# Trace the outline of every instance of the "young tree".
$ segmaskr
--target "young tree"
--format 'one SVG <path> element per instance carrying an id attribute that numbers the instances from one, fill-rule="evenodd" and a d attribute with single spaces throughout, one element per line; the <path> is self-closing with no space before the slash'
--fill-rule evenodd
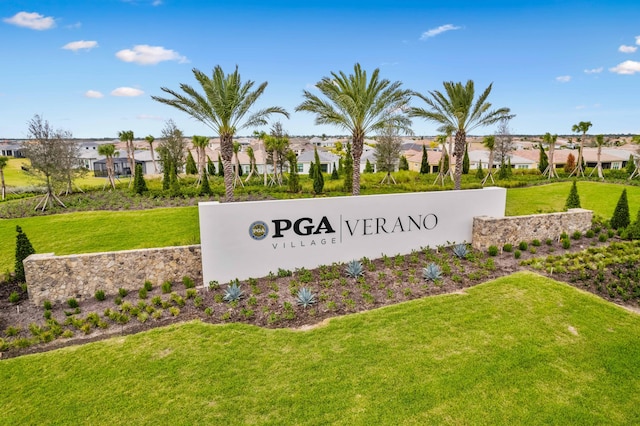
<path id="1" fill-rule="evenodd" d="M 495 140 L 495 160 L 502 164 L 503 160 L 505 163 L 514 149 L 513 138 L 509 125 L 510 120 L 515 116 L 513 115 L 503 117 L 503 118 L 498 121 L 498 125 L 495 134 L 494 132 Z"/>
<path id="2" fill-rule="evenodd" d="M 313 180 L 316 172 L 315 163 L 312 161 L 310 161 L 308 176 L 311 180 Z"/>
<path id="3" fill-rule="evenodd" d="M 207 174 L 214 176 L 216 175 L 216 169 L 214 164 L 210 158 L 211 157 L 207 156 Z"/>
<path id="4" fill-rule="evenodd" d="M 234 179 L 233 184 L 235 189 L 236 182 L 237 183 L 244 187 L 244 185 L 241 179 L 240 178 L 242 172 L 239 160 L 239 153 L 241 150 L 241 144 L 238 142 L 233 142 L 233 151 L 235 159 L 234 174 Z"/>
<path id="5" fill-rule="evenodd" d="M 353 193 L 353 178 L 354 174 L 353 170 L 354 166 L 353 161 L 353 157 L 351 151 L 351 144 L 347 142 L 346 153 L 343 162 L 344 177 L 343 190 L 349 193 Z"/>
<path id="6" fill-rule="evenodd" d="M 547 143 L 548 147 L 548 163 L 546 168 L 542 171 L 543 175 L 547 175 L 549 179 L 554 177 L 558 177 L 555 167 L 554 158 L 555 145 L 557 140 L 557 134 L 551 135 L 548 131 L 543 137 L 543 141 Z"/>
<path id="7" fill-rule="evenodd" d="M 468 153 L 468 145 L 465 146 L 463 161 L 463 169 L 462 173 L 464 174 L 468 174 L 469 173 L 470 165 L 470 161 Z"/>
<path id="8" fill-rule="evenodd" d="M 296 193 L 300 191 L 299 175 L 298 174 L 297 157 L 294 151 L 289 150 L 287 154 L 287 159 L 289 163 L 289 177 L 288 182 L 289 192 Z"/>
<path id="9" fill-rule="evenodd" d="M 185 163 L 186 153 L 186 145 L 183 133 L 175 124 L 172 120 L 168 120 L 161 132 L 161 139 L 158 147 L 158 151 L 163 160 L 163 169 L 168 165 L 172 167 L 176 175 L 181 171 Z"/>
<path id="10" fill-rule="evenodd" d="M 364 173 L 374 173 L 374 168 L 372 164 L 370 162 L 367 158 L 364 170 Z"/>
<path id="11" fill-rule="evenodd" d="M 275 184 L 282 185 L 283 171 L 283 166 L 286 155 L 289 148 L 289 139 L 280 122 L 275 122 L 270 130 L 270 134 L 265 136 L 264 139 L 265 146 L 268 151 L 267 157 L 272 160 L 274 173 L 273 182 Z"/>
<path id="12" fill-rule="evenodd" d="M 314 147 L 315 173 L 314 171 L 313 186 L 314 192 L 316 195 L 322 193 L 324 186 L 324 180 L 320 161 L 318 152 L 316 147 Z"/>
<path id="13" fill-rule="evenodd" d="M 4 200 L 6 196 L 6 190 L 4 174 L 4 169 L 8 163 L 9 158 L 5 156 L 0 156 L 0 172 L 1 190 L 2 200 Z"/>
<path id="14" fill-rule="evenodd" d="M 465 84 L 450 82 L 444 82 L 445 94 L 434 90 L 427 96 L 417 93 L 413 93 L 427 104 L 428 109 L 411 107 L 409 115 L 413 117 L 419 117 L 440 124 L 442 129 L 452 129 L 455 133 L 455 143 L 454 154 L 456 158 L 456 165 L 454 175 L 454 188 L 458 190 L 461 188 L 461 178 L 463 170 L 463 164 L 464 150 L 467 144 L 466 137 L 469 132 L 476 128 L 494 124 L 502 120 L 513 118 L 509 108 L 500 108 L 496 110 L 491 109 L 492 105 L 487 100 L 492 88 L 491 83 L 475 101 L 474 81 L 470 80 Z"/>
<path id="15" fill-rule="evenodd" d="M 484 186 L 489 178 L 495 185 L 495 181 L 493 177 L 493 167 L 494 159 L 496 144 L 496 138 L 494 135 L 490 135 L 483 138 L 483 145 L 489 150 L 489 154 L 488 169 L 486 177 L 481 169 L 481 164 L 479 165 L 480 169 L 480 172 L 483 176 L 482 185 Z"/>
<path id="16" fill-rule="evenodd" d="M 570 192 L 567 199 L 565 203 L 565 210 L 576 208 L 581 208 L 580 198 L 578 193 L 576 180 L 574 179 Z"/>
<path id="17" fill-rule="evenodd" d="M 53 129 L 48 121 L 42 119 L 39 115 L 35 115 L 28 123 L 28 140 L 24 144 L 23 150 L 26 157 L 30 159 L 32 168 L 40 172 L 45 184 L 46 194 L 35 207 L 44 211 L 54 200 L 63 207 L 67 207 L 55 194 L 55 185 L 67 181 L 73 172 L 74 163 L 69 159 L 79 157 L 77 144 L 71 140 L 72 136 L 69 131 Z"/>
<path id="18" fill-rule="evenodd" d="M 575 173 L 577 178 L 580 174 L 584 178 L 583 155 L 583 150 L 588 130 L 592 127 L 592 123 L 587 121 L 586 123 L 582 121 L 572 126 L 572 131 L 575 133 L 581 132 L 582 136 L 580 139 L 580 144 L 578 158 L 575 167 L 571 172 L 569 176 L 571 176 Z"/>
<path id="19" fill-rule="evenodd" d="M 145 139 L 149 145 L 152 162 L 154 169 L 154 174 L 158 173 L 158 168 L 157 168 L 155 156 L 153 144 L 155 140 L 155 136 L 149 135 L 145 137 Z"/>
<path id="20" fill-rule="evenodd" d="M 601 159 L 601 155 L 602 147 L 608 143 L 608 140 L 605 140 L 604 135 L 600 134 L 595 137 L 597 149 L 597 163 L 595 169 L 590 172 L 589 176 L 591 176 L 596 170 L 599 178 L 604 181 L 604 177 Z"/>
<path id="21" fill-rule="evenodd" d="M 629 176 L 633 175 L 636 169 L 635 161 L 633 155 L 634 154 L 630 154 L 629 158 L 627 162 L 626 167 L 627 174 L 629 174 Z"/>
<path id="22" fill-rule="evenodd" d="M 218 176 L 223 177 L 224 177 L 224 167 L 220 154 L 218 154 Z"/>
<path id="23" fill-rule="evenodd" d="M 208 177 L 208 173 L 204 173 L 202 176 L 200 187 L 200 191 L 199 192 L 201 196 L 211 195 L 212 193 L 209 182 Z"/>
<path id="24" fill-rule="evenodd" d="M 335 163 L 333 163 L 333 169 L 331 175 L 331 180 L 338 180 L 339 178 L 339 176 Z"/>
<path id="25" fill-rule="evenodd" d="M 188 151 L 185 169 L 185 173 L 188 175 L 194 175 L 198 173 L 198 169 L 195 161 L 192 155 L 191 151 Z"/>
<path id="26" fill-rule="evenodd" d="M 245 182 L 248 182 L 249 180 L 253 175 L 257 174 L 256 160 L 255 153 L 253 147 L 249 145 L 246 149 L 246 152 L 249 158 L 250 163 L 249 166 L 250 171 L 245 180 Z"/>
<path id="27" fill-rule="evenodd" d="M 406 171 L 409 170 L 409 167 L 407 159 L 404 155 L 401 155 L 399 161 L 398 169 Z"/>
<path id="28" fill-rule="evenodd" d="M 126 149 L 128 162 L 132 179 L 129 182 L 129 186 L 131 186 L 133 177 L 135 179 L 135 157 L 134 150 L 135 152 L 134 139 L 134 133 L 131 129 L 126 131 L 120 131 L 118 134 L 120 141 L 125 142 L 125 147 Z"/>
<path id="29" fill-rule="evenodd" d="M 114 145 L 109 143 L 110 144 L 103 144 L 98 146 L 98 154 L 104 156 L 106 164 L 108 181 L 111 187 L 111 189 L 115 189 L 115 175 L 114 158 L 120 154 L 116 150 Z"/>
<path id="30" fill-rule="evenodd" d="M 136 164 L 135 170 L 133 190 L 135 193 L 140 195 L 149 190 L 148 189 L 144 177 L 142 168 L 142 164 Z"/>
<path id="31" fill-rule="evenodd" d="M 197 169 L 199 174 L 198 183 L 199 185 L 202 181 L 203 177 L 206 173 L 206 148 L 209 143 L 209 138 L 205 136 L 197 136 L 195 134 L 192 138 L 192 145 L 196 148 L 197 158 Z"/>
<path id="32" fill-rule="evenodd" d="M 35 253 L 35 251 L 26 234 L 22 230 L 20 226 L 16 226 L 16 230 L 17 234 L 16 239 L 15 266 L 15 277 L 16 281 L 21 282 L 25 282 L 25 274 L 23 262 L 28 256 Z"/>
<path id="33" fill-rule="evenodd" d="M 543 148 L 542 144 L 539 144 L 539 159 L 538 168 L 541 173 L 546 173 L 544 172 L 548 169 L 549 165 L 548 157 Z"/>
<path id="34" fill-rule="evenodd" d="M 576 162 L 575 157 L 572 153 L 568 153 L 567 159 L 566 163 L 564 167 L 564 172 L 569 173 L 576 168 L 575 163 Z"/>
<path id="35" fill-rule="evenodd" d="M 252 113 L 250 111 L 267 87 L 267 82 L 263 82 L 255 90 L 251 90 L 254 84 L 251 80 L 242 83 L 237 66 L 234 72 L 230 74 L 225 74 L 220 66 L 215 66 L 211 77 L 194 68 L 193 73 L 201 88 L 204 93 L 200 93 L 187 84 L 180 84 L 182 94 L 162 86 L 161 90 L 172 97 L 166 98 L 151 96 L 154 100 L 176 108 L 186 113 L 211 128 L 220 137 L 220 148 L 224 170 L 225 194 L 225 201 L 232 201 L 234 193 L 234 178 L 232 162 L 233 148 L 233 135 L 242 129 L 265 125 L 272 114 L 282 114 L 288 118 L 289 114 L 282 107 L 267 107 Z"/>
<path id="36" fill-rule="evenodd" d="M 166 190 L 170 189 L 171 185 L 171 177 L 173 173 L 175 176 L 175 170 L 171 163 L 169 158 L 161 153 L 161 159 L 163 166 L 163 171 L 162 190 Z"/>
<path id="37" fill-rule="evenodd" d="M 484 183 L 484 181 L 483 180 L 485 176 L 484 172 L 482 168 L 482 163 L 479 159 L 478 166 L 476 173 L 476 178 L 477 178 L 483 181 L 483 185 Z"/>
<path id="38" fill-rule="evenodd" d="M 612 218 L 610 222 L 612 228 L 617 230 L 618 229 L 626 228 L 630 223 L 630 215 L 627 196 L 626 188 L 624 188 L 615 208 Z"/>
<path id="39" fill-rule="evenodd" d="M 387 126 L 380 130 L 378 141 L 375 147 L 374 156 L 378 171 L 385 172 L 386 174 L 381 183 L 393 181 L 395 184 L 395 181 L 391 173 L 397 170 L 401 151 L 401 140 L 398 134 L 398 130 L 392 126 Z"/>
<path id="40" fill-rule="evenodd" d="M 426 145 L 423 144 L 422 149 L 422 157 L 421 161 L 420 174 L 428 174 L 429 172 L 428 154 L 426 149 Z"/>
<path id="41" fill-rule="evenodd" d="M 324 99 L 307 90 L 303 92 L 304 102 L 297 107 L 295 111 L 306 111 L 316 115 L 316 124 L 327 124 L 336 126 L 345 130 L 351 134 L 352 150 L 352 195 L 360 195 L 360 163 L 365 138 L 368 133 L 377 131 L 391 124 L 401 131 L 411 133 L 410 121 L 403 112 L 409 101 L 411 92 L 400 88 L 402 83 L 398 81 L 392 83 L 388 79 L 379 79 L 379 69 L 375 69 L 369 79 L 366 72 L 362 70 L 360 64 L 356 63 L 353 74 L 347 75 L 341 71 L 337 73 L 332 72 L 330 77 L 324 77 L 315 86 L 324 97 Z"/>

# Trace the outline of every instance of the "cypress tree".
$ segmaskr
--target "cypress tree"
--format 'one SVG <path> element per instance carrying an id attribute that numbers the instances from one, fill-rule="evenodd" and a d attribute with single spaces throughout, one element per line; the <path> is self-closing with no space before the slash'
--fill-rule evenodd
<path id="1" fill-rule="evenodd" d="M 181 192 L 180 185 L 178 181 L 176 172 L 174 167 L 171 167 L 170 174 L 170 187 L 171 195 L 174 196 L 180 196 Z"/>
<path id="2" fill-rule="evenodd" d="M 212 176 L 214 176 L 216 175 L 216 171 L 214 163 L 212 161 L 208 155 L 207 158 L 207 173 Z"/>
<path id="3" fill-rule="evenodd" d="M 610 222 L 612 228 L 617 229 L 615 230 L 625 228 L 630 224 L 630 216 L 626 189 L 624 189 L 619 199 Z"/>
<path id="4" fill-rule="evenodd" d="M 210 186 L 208 178 L 208 173 L 204 173 L 202 179 L 200 189 L 200 195 L 211 195 L 212 192 Z"/>
<path id="5" fill-rule="evenodd" d="M 36 253 L 26 234 L 22 230 L 20 226 L 16 226 L 16 230 L 17 234 L 16 239 L 15 264 L 15 277 L 16 281 L 21 282 L 25 282 L 25 275 L 23 261 L 25 259 L 30 255 Z"/>
<path id="6" fill-rule="evenodd" d="M 299 176 L 298 174 L 297 159 L 295 152 L 289 151 L 287 155 L 288 160 L 290 165 L 289 170 L 289 177 L 288 182 L 289 192 L 296 193 L 300 191 Z"/>
<path id="7" fill-rule="evenodd" d="M 426 147 L 423 143 L 422 150 L 422 157 L 420 170 L 420 174 L 428 174 L 429 172 L 428 156 L 426 148 Z"/>
<path id="8" fill-rule="evenodd" d="M 351 143 L 347 143 L 346 154 L 343 161 L 343 165 L 344 181 L 343 190 L 348 193 L 351 193 L 353 188 L 353 159 L 351 149 Z"/>
<path id="9" fill-rule="evenodd" d="M 626 170 L 629 175 L 633 174 L 636 168 L 633 155 L 631 153 L 629 159 L 627 162 L 626 166 Z"/>
<path id="10" fill-rule="evenodd" d="M 194 175 L 198 173 L 198 171 L 197 166 L 193 157 L 190 150 L 188 152 L 185 169 L 186 174 L 190 175 Z"/>
<path id="11" fill-rule="evenodd" d="M 218 176 L 223 177 L 224 175 L 224 169 L 222 160 L 220 154 L 218 154 L 218 166 L 217 174 Z"/>
<path id="12" fill-rule="evenodd" d="M 507 173 L 507 177 L 511 177 L 513 173 L 513 170 L 510 157 L 508 159 L 507 169 L 506 172 Z"/>
<path id="13" fill-rule="evenodd" d="M 501 179 L 507 179 L 509 175 L 508 176 L 507 166 L 504 161 L 504 158 L 501 162 L 500 171 L 499 169 L 498 178 Z"/>
<path id="14" fill-rule="evenodd" d="M 136 164 L 135 168 L 135 172 L 133 188 L 133 192 L 140 195 L 148 190 L 145 179 L 144 178 L 141 164 Z"/>
<path id="15" fill-rule="evenodd" d="M 366 161 L 365 170 L 364 168 L 364 173 L 373 173 L 374 171 L 373 165 L 370 162 L 368 158 Z"/>
<path id="16" fill-rule="evenodd" d="M 470 160 L 469 158 L 467 146 L 465 146 L 465 149 L 463 159 L 463 168 L 462 173 L 464 174 L 468 174 L 470 169 Z"/>
<path id="17" fill-rule="evenodd" d="M 548 157 L 541 143 L 539 146 L 540 153 L 539 154 L 539 161 L 538 168 L 541 173 L 544 173 L 548 166 L 549 165 L 548 161 Z"/>
<path id="18" fill-rule="evenodd" d="M 476 174 L 476 178 L 480 179 L 480 180 L 484 178 L 485 175 L 483 171 L 482 166 L 481 160 L 479 160 L 478 167 Z"/>
<path id="19" fill-rule="evenodd" d="M 403 155 L 401 155 L 400 158 L 398 169 L 401 170 L 408 170 L 409 168 L 408 162 L 406 157 Z"/>
<path id="20" fill-rule="evenodd" d="M 314 148 L 315 171 L 314 174 L 313 184 L 314 194 L 318 194 L 322 193 L 324 185 L 324 180 L 321 168 L 321 165 L 317 148 Z"/>
<path id="21" fill-rule="evenodd" d="M 308 177 L 313 180 L 315 175 L 316 170 L 315 168 L 315 164 L 312 160 L 310 163 Z"/>
<path id="22" fill-rule="evenodd" d="M 565 210 L 571 209 L 574 208 L 581 208 L 580 198 L 578 193 L 576 180 L 574 180 L 569 194 L 565 204 Z"/>
<path id="23" fill-rule="evenodd" d="M 163 190 L 167 190 L 170 188 L 171 182 L 171 171 L 173 168 L 169 159 L 168 156 L 164 156 L 163 163 L 163 175 L 162 186 Z"/>
<path id="24" fill-rule="evenodd" d="M 341 156 L 338 161 L 338 168 L 337 172 L 340 177 L 343 173 L 343 160 Z"/>
<path id="25" fill-rule="evenodd" d="M 447 154 L 445 154 L 443 165 L 443 169 L 442 171 L 445 175 L 449 170 L 449 155 Z"/>

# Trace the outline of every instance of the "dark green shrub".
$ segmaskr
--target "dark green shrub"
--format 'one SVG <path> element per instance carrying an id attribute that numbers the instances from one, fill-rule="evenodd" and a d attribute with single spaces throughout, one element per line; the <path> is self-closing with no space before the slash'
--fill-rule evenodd
<path id="1" fill-rule="evenodd" d="M 182 282 L 185 288 L 190 289 L 188 288 L 193 288 L 195 287 L 195 283 L 194 280 L 187 276 L 185 276 L 182 278 Z"/>
<path id="2" fill-rule="evenodd" d="M 144 288 L 148 291 L 152 291 L 153 287 L 151 281 L 147 280 L 144 283 Z"/>
<path id="3" fill-rule="evenodd" d="M 45 310 L 44 313 L 44 318 L 48 320 L 49 319 L 51 319 L 52 315 L 52 314 L 51 310 Z"/>
<path id="4" fill-rule="evenodd" d="M 566 232 L 562 232 L 561 236 L 560 234 L 560 238 L 561 240 L 565 239 L 568 239 L 569 237 L 568 233 Z"/>
<path id="5" fill-rule="evenodd" d="M 162 289 L 162 293 L 167 294 L 171 292 L 172 288 L 172 283 L 168 280 L 164 282 L 163 283 L 161 287 Z"/>
<path id="6" fill-rule="evenodd" d="M 149 190 L 148 189 L 144 177 L 141 164 L 136 164 L 135 168 L 135 172 L 133 188 L 134 193 L 140 195 Z"/>
<path id="7" fill-rule="evenodd" d="M 565 204 L 565 208 L 566 210 L 574 208 L 581 208 L 580 199 L 578 194 L 576 180 L 574 180 L 568 197 Z"/>
<path id="8" fill-rule="evenodd" d="M 129 291 L 123 288 L 119 288 L 118 292 L 119 296 L 123 298 L 127 296 Z"/>
<path id="9" fill-rule="evenodd" d="M 45 310 L 51 310 L 52 308 L 52 302 L 48 300 L 46 300 L 43 302 L 43 306 Z"/>
<path id="10" fill-rule="evenodd" d="M 613 216 L 610 221 L 611 227 L 614 229 L 626 228 L 630 223 L 630 216 L 626 189 L 624 189 L 619 199 L 614 212 Z"/>
<path id="11" fill-rule="evenodd" d="M 105 292 L 102 290 L 96 290 L 95 294 L 94 295 L 95 299 L 99 301 L 104 301 L 106 298 Z"/>
<path id="12" fill-rule="evenodd" d="M 28 238 L 26 234 L 22 230 L 20 226 L 16 226 L 16 230 L 17 234 L 16 239 L 15 264 L 15 277 L 16 281 L 21 282 L 25 282 L 25 277 L 23 261 L 25 259 L 30 255 L 36 253 Z"/>
<path id="13" fill-rule="evenodd" d="M 67 304 L 70 308 L 74 309 L 79 307 L 79 305 L 78 301 L 74 298 L 71 298 L 67 300 Z"/>
<path id="14" fill-rule="evenodd" d="M 315 149 L 314 160 L 314 165 L 315 169 L 313 177 L 313 189 L 315 194 L 319 194 L 322 193 L 324 186 L 324 180 L 321 168 L 321 165 L 318 153 L 317 148 L 313 148 Z"/>
<path id="15" fill-rule="evenodd" d="M 491 245 L 490 247 L 489 245 L 488 252 L 489 256 L 497 256 L 499 251 L 497 246 L 493 245 Z"/>
<path id="16" fill-rule="evenodd" d="M 524 241 L 521 241 L 518 246 L 518 249 L 522 251 L 526 251 L 528 248 L 528 243 Z"/>
<path id="17" fill-rule="evenodd" d="M 513 250 L 513 245 L 509 243 L 505 244 L 504 243 L 503 250 L 505 252 L 512 252 Z"/>
<path id="18" fill-rule="evenodd" d="M 582 233 L 579 231 L 574 231 L 571 236 L 571 238 L 575 240 L 579 240 L 582 236 Z"/>
<path id="19" fill-rule="evenodd" d="M 517 259 L 519 259 L 521 256 L 521 251 L 519 250 L 515 250 L 514 254 L 514 258 Z"/>
<path id="20" fill-rule="evenodd" d="M 588 238 L 593 238 L 595 235 L 595 231 L 591 229 L 590 229 L 586 231 L 585 236 Z"/>
<path id="21" fill-rule="evenodd" d="M 553 244 L 553 240 L 551 238 L 547 238 L 545 241 L 545 244 L 549 246 Z"/>
<path id="22" fill-rule="evenodd" d="M 569 239 L 567 238 L 563 239 L 562 240 L 562 247 L 565 249 L 569 249 L 571 247 L 571 243 Z"/>
<path id="23" fill-rule="evenodd" d="M 17 291 L 13 291 L 12 293 L 11 291 L 9 298 L 8 297 L 9 302 L 14 304 L 16 303 L 20 300 L 20 296 L 18 292 Z"/>
<path id="24" fill-rule="evenodd" d="M 600 233 L 598 237 L 598 241 L 603 242 L 607 241 L 608 237 L 606 233 Z"/>
<path id="25" fill-rule="evenodd" d="M 147 297 L 147 293 L 148 293 L 145 287 L 143 287 L 139 289 L 138 294 L 139 298 L 142 299 L 146 299 Z"/>
<path id="26" fill-rule="evenodd" d="M 614 237 L 616 233 L 615 232 L 613 229 L 609 229 L 607 232 L 607 236 L 610 238 Z"/>
<path id="27" fill-rule="evenodd" d="M 537 247 L 541 246 L 541 243 L 539 239 L 534 239 L 531 243 L 532 246 Z"/>
<path id="28" fill-rule="evenodd" d="M 117 305 L 121 305 L 122 303 L 122 297 L 120 296 L 116 296 L 114 300 L 114 303 Z"/>

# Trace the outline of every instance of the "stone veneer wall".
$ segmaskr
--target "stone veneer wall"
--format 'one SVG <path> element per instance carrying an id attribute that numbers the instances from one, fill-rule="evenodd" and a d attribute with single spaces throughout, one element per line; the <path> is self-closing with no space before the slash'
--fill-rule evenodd
<path id="1" fill-rule="evenodd" d="M 199 245 L 185 246 L 63 256 L 56 256 L 52 253 L 30 255 L 24 262 L 29 298 L 33 304 L 41 306 L 44 300 L 55 302 L 63 302 L 72 297 L 80 300 L 94 297 L 95 291 L 101 289 L 108 295 L 116 295 L 120 287 L 134 292 L 141 288 L 145 280 L 149 280 L 157 287 L 165 281 L 180 282 L 184 276 L 189 276 L 198 285 L 202 284 L 201 250 Z"/>
<path id="2" fill-rule="evenodd" d="M 486 217 L 475 217 L 473 221 L 472 242 L 473 247 L 485 251 L 489 246 L 494 245 L 500 248 L 507 243 L 515 245 L 522 241 L 530 242 L 535 239 L 543 241 L 548 238 L 557 239 L 564 232 L 570 234 L 576 231 L 584 232 L 591 228 L 593 212 L 585 209 L 571 209 L 567 212 L 521 216 L 512 216 L 500 218 Z"/>

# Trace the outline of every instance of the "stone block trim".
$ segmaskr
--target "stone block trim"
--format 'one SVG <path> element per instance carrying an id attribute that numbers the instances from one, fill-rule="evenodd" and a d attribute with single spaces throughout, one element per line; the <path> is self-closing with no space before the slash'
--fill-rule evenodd
<path id="1" fill-rule="evenodd" d="M 571 209 L 566 212 L 520 216 L 513 216 L 497 218 L 483 216 L 473 218 L 472 244 L 475 249 L 486 250 L 489 246 L 494 245 L 500 248 L 507 243 L 515 245 L 522 241 L 530 242 L 535 239 L 543 241 L 548 238 L 557 239 L 564 232 L 571 234 L 576 231 L 585 232 L 591 228 L 593 212 L 585 209 Z"/>
<path id="2" fill-rule="evenodd" d="M 200 245 L 184 246 L 60 256 L 56 256 L 52 253 L 31 255 L 24 260 L 25 272 L 29 298 L 33 304 L 41 306 L 44 300 L 55 302 L 63 302 L 72 297 L 80 300 L 94 297 L 96 290 L 102 290 L 108 295 L 116 295 L 120 287 L 132 291 L 137 291 L 142 287 L 145 280 L 149 280 L 157 287 L 167 280 L 174 282 L 180 282 L 184 276 L 190 276 L 198 286 L 202 284 L 202 266 Z"/>

